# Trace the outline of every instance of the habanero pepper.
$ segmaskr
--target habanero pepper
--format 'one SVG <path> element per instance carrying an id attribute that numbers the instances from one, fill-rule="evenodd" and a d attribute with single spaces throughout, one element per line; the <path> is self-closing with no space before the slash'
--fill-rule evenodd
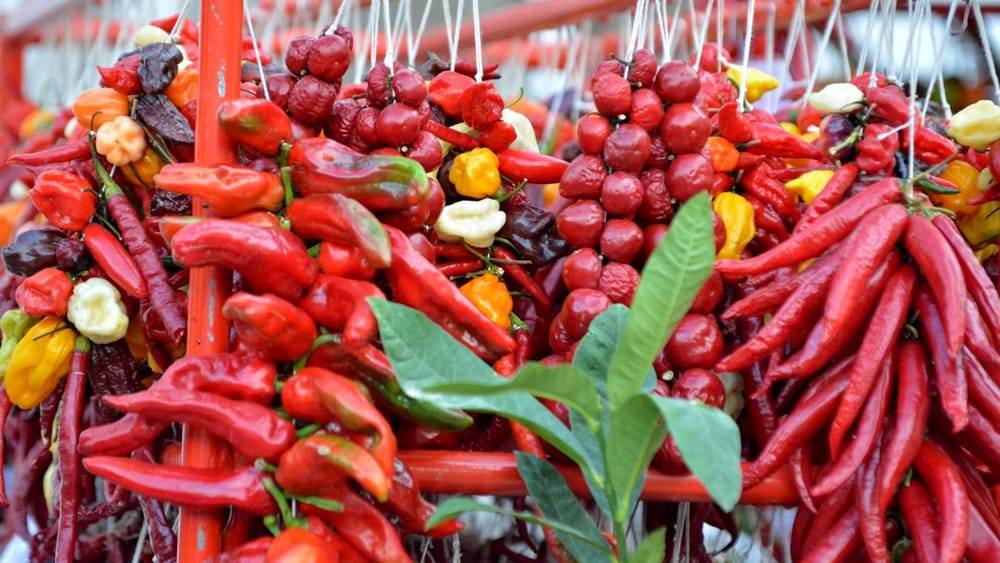
<path id="1" fill-rule="evenodd" d="M 160 465 L 127 458 L 104 456 L 93 456 L 83 459 L 83 466 L 89 473 L 139 494 L 187 507 L 219 509 L 231 506 L 262 516 L 276 513 L 278 508 L 273 498 L 264 485 L 262 472 L 251 465 L 236 469 L 202 468 Z"/>
<path id="2" fill-rule="evenodd" d="M 30 316 L 39 318 L 51 315 L 58 317 L 64 317 L 67 312 L 70 296 L 73 292 L 73 283 L 65 272 L 56 268 L 45 268 L 22 281 L 15 291 L 14 298 L 17 305 L 24 313 Z"/>
<path id="3" fill-rule="evenodd" d="M 306 240 L 321 240 L 358 248 L 365 259 L 375 268 L 386 268 L 391 261 L 391 252 L 388 239 L 384 229 L 372 212 L 355 200 L 337 193 L 311 194 L 309 196 L 295 199 L 287 209 L 287 216 L 291 224 L 292 232 Z"/>
<path id="4" fill-rule="evenodd" d="M 174 163 L 163 167 L 153 178 L 158 189 L 198 197 L 205 203 L 212 214 L 222 217 L 231 217 L 259 209 L 277 212 L 284 200 L 284 189 L 276 175 L 241 166 L 219 165 L 208 166 L 191 163 Z"/>
<path id="5" fill-rule="evenodd" d="M 370 282 L 350 279 L 321 273 L 296 305 L 314 322 L 329 330 L 340 333 L 343 344 L 349 347 L 358 347 L 372 340 L 377 335 L 377 322 L 367 301 L 369 297 L 384 299 L 385 295 L 378 287 Z M 304 343 L 310 345 L 311 339 Z"/>
<path id="6" fill-rule="evenodd" d="M 378 463 L 369 452 L 346 437 L 328 434 L 316 434 L 299 440 L 282 454 L 275 475 L 275 480 L 285 491 L 298 495 L 321 496 L 350 477 L 379 502 L 386 502 L 389 492 L 389 478 L 383 472 Z"/>
<path id="7" fill-rule="evenodd" d="M 117 396 L 105 395 L 102 400 L 109 406 L 125 413 L 133 412 L 156 420 L 189 424 L 202 428 L 232 444 L 237 451 L 251 459 L 262 457 L 266 459 L 275 459 L 295 441 L 295 430 L 291 423 L 279 417 L 273 410 L 255 403 L 229 399 L 206 392 L 175 389 L 152 389 L 137 393 Z"/>
<path id="8" fill-rule="evenodd" d="M 461 286 L 459 290 L 481 313 L 498 326 L 504 329 L 510 329 L 510 315 L 513 309 L 513 301 L 506 286 L 495 274 L 487 273 L 473 279 Z"/>
<path id="9" fill-rule="evenodd" d="M 291 178 L 297 190 L 305 195 L 317 193 L 338 193 L 354 199 L 374 212 L 393 211 L 403 211 L 419 204 L 429 196 L 428 179 L 422 167 L 415 161 L 404 157 L 380 155 L 364 155 L 330 139 L 309 138 L 297 141 L 293 144 L 288 156 L 288 164 L 291 168 Z"/>
<path id="10" fill-rule="evenodd" d="M 156 174 L 163 168 L 165 163 L 156 151 L 148 147 L 140 159 L 125 166 L 120 169 L 125 178 L 136 188 L 151 188 L 154 184 Z"/>
<path id="11" fill-rule="evenodd" d="M 246 146 L 265 155 L 274 155 L 278 153 L 282 143 L 292 139 L 291 121 L 283 109 L 269 100 L 255 98 L 224 101 L 219 107 L 218 116 L 221 129 L 234 143 Z"/>
<path id="12" fill-rule="evenodd" d="M 252 290 L 263 293 L 272 293 L 287 300 L 297 300 L 314 281 L 318 273 L 317 265 L 308 254 L 302 241 L 292 233 L 279 228 L 268 228 L 250 225 L 230 220 L 214 219 L 205 219 L 183 228 L 172 240 L 172 256 L 175 261 L 186 266 L 220 265 L 239 272 Z"/>
<path id="13" fill-rule="evenodd" d="M 430 82 L 428 89 L 428 97 L 430 101 L 442 108 L 445 113 L 451 116 L 460 116 L 461 110 L 459 102 L 464 91 L 476 82 L 470 77 L 450 70 L 446 70 L 436 75 Z"/>
<path id="14" fill-rule="evenodd" d="M 94 260 L 105 274 L 120 288 L 130 296 L 141 299 L 148 298 L 148 292 L 146 283 L 133 258 L 114 235 L 97 223 L 90 223 L 83 230 L 83 241 Z"/>
<path id="15" fill-rule="evenodd" d="M 88 224 L 96 209 L 97 199 L 89 181 L 81 176 L 70 171 L 48 170 L 38 175 L 32 188 L 29 193 L 32 202 L 42 215 L 54 226 L 69 231 L 80 231 Z"/>
<path id="16" fill-rule="evenodd" d="M 227 299 L 222 309 L 223 317 L 232 321 L 240 341 L 252 349 L 261 351 L 265 356 L 278 361 L 293 361 L 307 352 L 318 334 L 315 324 L 307 313 L 293 304 L 273 294 L 256 295 L 240 291 L 234 294 Z"/>
<path id="17" fill-rule="evenodd" d="M 514 341 L 505 330 L 492 322 L 464 297 L 456 287 L 414 248 L 405 234 L 393 228 L 387 228 L 393 253 L 393 260 L 388 272 L 394 298 L 401 303 L 415 308 L 427 315 L 475 353 L 489 362 L 514 350 Z"/>
<path id="18" fill-rule="evenodd" d="M 55 317 L 46 317 L 29 329 L 15 347 L 9 364 L 3 378 L 3 385 L 12 403 L 24 410 L 36 407 L 53 392 L 59 382 L 69 372 L 77 333 L 62 319 Z"/>
<path id="19" fill-rule="evenodd" d="M 457 193 L 468 198 L 481 199 L 494 195 L 501 187 L 500 162 L 496 154 L 488 148 L 477 148 L 462 153 L 455 157 L 448 171 L 448 178 Z"/>

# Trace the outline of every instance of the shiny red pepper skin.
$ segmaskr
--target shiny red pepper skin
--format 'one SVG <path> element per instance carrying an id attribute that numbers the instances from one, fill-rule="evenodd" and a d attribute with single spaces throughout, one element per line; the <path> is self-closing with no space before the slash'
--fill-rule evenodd
<path id="1" fill-rule="evenodd" d="M 733 143 L 744 143 L 750 141 L 753 137 L 754 132 L 750 123 L 742 114 L 738 106 L 737 102 L 729 102 L 724 104 L 719 108 L 718 115 L 718 124 L 719 134 L 726 139 Z"/>
<path id="2" fill-rule="evenodd" d="M 983 413 L 989 420 L 1000 421 L 1000 386 L 995 382 L 968 348 L 963 351 L 964 372 L 967 378 L 970 399 Z"/>
<path id="3" fill-rule="evenodd" d="M 513 262 L 519 258 L 509 250 L 502 246 L 494 246 L 494 257 L 509 262 L 501 264 L 505 274 L 511 278 L 521 287 L 524 292 L 534 299 L 540 308 L 547 309 L 551 304 L 547 294 L 541 287 L 521 265 Z"/>
<path id="4" fill-rule="evenodd" d="M 736 319 L 757 317 L 773 311 L 783 303 L 791 293 L 795 291 L 803 282 L 806 276 L 784 268 L 773 280 L 757 288 L 745 284 L 740 286 L 750 293 L 729 305 L 719 318 L 724 321 Z M 813 268 L 818 268 L 840 255 L 836 252 L 828 252 L 822 256 L 804 271 L 808 271 Z"/>
<path id="5" fill-rule="evenodd" d="M 774 235 L 778 241 L 784 241 L 789 237 L 789 233 L 782 220 L 782 216 L 770 205 L 751 195 L 747 195 L 746 198 L 751 204 L 754 210 L 755 225 Z"/>
<path id="6" fill-rule="evenodd" d="M 82 230 L 88 224 L 96 209 L 97 198 L 89 181 L 81 176 L 70 171 L 48 170 L 38 175 L 29 194 L 32 202 L 42 215 L 53 225 L 61 229 L 77 232 Z"/>
<path id="7" fill-rule="evenodd" d="M 344 486 L 340 486 L 322 496 L 341 503 L 344 507 L 342 512 L 329 511 L 304 503 L 299 506 L 305 514 L 319 517 L 369 560 L 384 563 L 411 563 L 411 559 L 402 545 L 396 529 L 376 508 Z"/>
<path id="8" fill-rule="evenodd" d="M 92 474 L 137 493 L 182 506 L 205 508 L 221 508 L 233 506 L 261 516 L 276 513 L 277 507 L 273 498 L 264 486 L 262 473 L 251 465 L 238 469 L 210 469 L 152 464 L 127 458 L 100 456 L 94 456 L 83 459 L 84 468 Z"/>
<path id="9" fill-rule="evenodd" d="M 172 244 L 172 256 L 175 261 L 186 266 L 220 265 L 238 271 L 253 291 L 261 293 L 273 293 L 287 300 L 297 300 L 315 279 L 318 269 L 301 240 L 289 232 L 279 228 L 264 228 L 223 219 L 206 219 L 183 228 L 174 238 Z"/>
<path id="10" fill-rule="evenodd" d="M 359 249 L 355 247 L 336 244 L 323 241 L 320 245 L 317 259 L 320 269 L 323 273 L 358 280 L 369 281 L 375 276 L 375 269 L 362 255 Z"/>
<path id="11" fill-rule="evenodd" d="M 164 390 L 149 390 L 128 395 L 104 396 L 105 404 L 123 412 L 132 412 L 157 420 L 190 424 L 204 429 L 228 441 L 241 453 L 251 459 L 262 457 L 274 460 L 295 441 L 295 430 L 291 423 L 281 418 L 271 409 L 254 403 L 229 399 L 205 392 L 168 389 Z"/>
<path id="12" fill-rule="evenodd" d="M 908 121 L 910 117 L 910 100 L 907 96 L 898 86 L 891 85 L 869 88 L 866 95 L 866 100 L 874 115 L 884 120 L 892 126 L 899 126 Z"/>
<path id="13" fill-rule="evenodd" d="M 934 371 L 941 403 L 945 412 L 952 424 L 952 429 L 956 432 L 965 427 L 968 417 L 967 411 L 968 407 L 967 386 L 966 378 L 959 355 L 951 355 L 948 350 L 948 345 L 943 316 L 934 298 L 926 287 L 922 286 L 916 293 L 915 304 L 922 330 L 921 335 L 923 341 L 927 344 L 934 362 Z"/>
<path id="14" fill-rule="evenodd" d="M 241 342 L 252 349 L 259 351 L 269 358 L 278 361 L 293 361 L 307 352 L 318 334 L 315 324 L 307 313 L 293 304 L 272 294 L 255 295 L 244 292 L 237 292 L 228 298 L 223 306 L 223 317 L 232 322 Z"/>
<path id="15" fill-rule="evenodd" d="M 919 447 L 925 430 L 929 414 L 929 386 L 926 357 L 920 344 L 913 341 L 906 341 L 900 346 L 898 358 L 896 408 L 887 443 L 883 447 L 879 470 L 879 483 L 875 493 L 878 497 L 879 504 L 883 509 L 888 507 L 904 474 L 908 470 Z"/>
<path id="16" fill-rule="evenodd" d="M 330 139 L 308 138 L 294 143 L 288 157 L 292 180 L 296 189 L 304 195 L 319 193 L 338 193 L 356 200 L 365 207 L 375 212 L 392 211 L 404 211 L 423 202 L 429 194 L 428 180 L 423 168 L 415 161 L 399 156 L 364 155 Z"/>
<path id="17" fill-rule="evenodd" d="M 523 180 L 529 183 L 544 184 L 559 182 L 569 164 L 564 160 L 539 153 L 516 149 L 507 149 L 498 153 L 500 172 L 517 184 Z"/>
<path id="18" fill-rule="evenodd" d="M 349 347 L 358 347 L 370 341 L 377 334 L 377 322 L 367 301 L 369 297 L 384 299 L 385 295 L 377 286 L 369 282 L 349 279 L 331 275 L 321 274 L 298 302 L 298 307 L 319 325 L 332 331 L 341 333 L 342 342 Z"/>
<path id="19" fill-rule="evenodd" d="M 122 94 L 129 95 L 138 95 L 141 91 L 141 84 L 138 73 L 142 55 L 136 54 L 118 60 L 115 64 L 109 67 L 97 66 L 97 70 L 101 77 L 101 82 L 102 86 L 109 87 Z"/>
<path id="20" fill-rule="evenodd" d="M 369 452 L 344 436 L 318 434 L 298 440 L 281 455 L 275 479 L 284 490 L 299 495 L 322 496 L 349 477 L 353 479 L 379 502 L 386 502 L 389 492 L 389 479 Z"/>
<path id="21" fill-rule="evenodd" d="M 475 137 L 448 127 L 431 119 L 424 124 L 424 130 L 428 132 L 441 141 L 455 146 L 464 150 L 470 150 L 479 147 L 479 142 Z"/>
<path id="22" fill-rule="evenodd" d="M 907 486 L 902 487 L 899 493 L 899 504 L 901 513 L 917 554 L 917 558 L 920 563 L 930 563 L 940 561 L 937 515 L 933 503 L 925 486 L 919 480 L 911 480 Z"/>
<path id="23" fill-rule="evenodd" d="M 74 161 L 90 157 L 88 142 L 86 138 L 79 138 L 57 146 L 30 153 L 14 154 L 6 160 L 10 164 L 23 166 L 28 168 Z"/>
<path id="24" fill-rule="evenodd" d="M 428 96 L 431 101 L 440 107 L 446 114 L 458 117 L 461 113 L 459 101 L 463 92 L 475 83 L 473 79 L 463 74 L 449 70 L 445 70 L 434 77 L 430 82 L 428 90 Z"/>
<path id="25" fill-rule="evenodd" d="M 799 219 L 799 212 L 795 204 L 795 195 L 776 180 L 770 177 L 769 172 L 770 168 L 766 166 L 760 166 L 742 176 L 740 184 L 749 194 L 772 207 L 781 215 L 793 221 Z"/>
<path id="26" fill-rule="evenodd" d="M 903 242 L 907 250 L 914 259 L 927 279 L 942 317 L 946 337 L 947 351 L 953 358 L 959 354 L 964 339 L 965 329 L 965 301 L 967 290 L 961 266 L 954 252 L 942 233 L 927 219 L 918 214 L 910 216 Z"/>
<path id="27" fill-rule="evenodd" d="M 164 166 L 154 177 L 157 189 L 199 197 L 212 214 L 221 217 L 232 217 L 260 209 L 271 211 L 279 210 L 284 200 L 284 190 L 278 177 L 274 174 L 255 170 L 248 167 L 229 165 L 214 165 L 210 166 L 191 163 L 175 163 Z"/>
<path id="28" fill-rule="evenodd" d="M 858 513 L 860 534 L 866 551 L 873 562 L 878 563 L 889 563 L 889 558 L 886 534 L 884 509 L 880 507 L 875 492 L 878 485 L 878 476 L 877 471 L 881 456 L 881 444 L 876 444 L 875 448 L 864 464 L 858 469 L 855 484 L 855 509 Z"/>
<path id="29" fill-rule="evenodd" d="M 83 231 L 83 241 L 91 255 L 104 273 L 120 288 L 130 296 L 143 299 L 149 296 L 145 280 L 139 271 L 134 259 L 122 245 L 120 241 L 105 228 L 96 223 L 90 223 Z"/>
<path id="30" fill-rule="evenodd" d="M 392 259 L 387 235 L 376 217 L 366 208 L 358 202 L 340 194 L 330 194 L 315 194 L 294 200 L 287 210 L 287 216 L 291 223 L 292 232 L 305 240 L 320 240 L 358 248 L 366 260 L 375 268 L 386 268 Z"/>
<path id="31" fill-rule="evenodd" d="M 978 306 L 984 321 L 986 322 L 995 344 L 1000 344 L 1000 293 L 989 277 L 970 246 L 966 242 L 953 220 L 943 215 L 938 215 L 931 221 L 947 241 L 959 263 L 965 280 L 966 288 Z M 1000 146 L 1000 141 L 993 146 Z M 1000 153 L 1000 148 L 995 152 Z"/>
<path id="32" fill-rule="evenodd" d="M 968 405 L 968 423 L 963 431 L 958 434 L 962 446 L 968 450 L 977 458 L 990 467 L 1000 464 L 1000 432 L 992 421 L 975 405 Z"/>
<path id="33" fill-rule="evenodd" d="M 972 563 L 988 563 L 994 560 L 1000 551 L 1000 538 L 989 526 L 980 510 L 974 503 L 969 506 L 969 529 L 964 556 Z"/>
<path id="34" fill-rule="evenodd" d="M 754 122 L 750 124 L 753 133 L 753 143 L 745 148 L 746 152 L 763 156 L 785 158 L 803 158 L 817 160 L 824 160 L 824 155 L 820 149 L 777 125 L 761 122 Z"/>
<path id="35" fill-rule="evenodd" d="M 86 392 L 89 357 L 89 342 L 78 336 L 78 341 L 73 354 L 59 413 L 58 439 L 59 508 L 57 540 L 54 554 L 57 561 L 73 561 L 78 534 L 77 512 L 80 506 L 80 454 L 77 449 Z"/>
<path id="36" fill-rule="evenodd" d="M 425 535 L 432 538 L 442 538 L 454 535 L 464 529 L 464 524 L 456 519 L 449 519 L 429 529 L 425 528 L 427 522 L 436 509 L 434 505 L 426 501 L 421 494 L 419 486 L 415 479 L 403 462 L 395 459 L 395 468 L 388 500 L 385 507 L 398 518 L 403 528 L 407 533 Z"/>
<path id="37" fill-rule="evenodd" d="M 821 216 L 829 211 L 839 204 L 858 176 L 859 168 L 856 163 L 847 163 L 837 169 L 819 194 L 815 197 L 795 227 L 795 231 L 803 230 L 814 222 Z"/>
<path id="38" fill-rule="evenodd" d="M 899 149 L 899 136 L 890 125 L 877 123 L 873 123 L 866 126 L 863 138 L 857 144 L 857 155 L 855 159 L 858 169 L 869 174 L 883 173 L 891 170 L 895 163 L 895 155 Z"/>
<path id="39" fill-rule="evenodd" d="M 917 126 L 914 139 L 915 157 L 925 163 L 933 165 L 940 164 L 958 152 L 957 146 L 948 138 L 926 127 Z M 904 150 L 908 147 L 909 139 L 909 132 L 904 132 L 901 136 Z"/>
<path id="40" fill-rule="evenodd" d="M 218 116 L 221 129 L 234 143 L 246 146 L 266 155 L 274 155 L 278 153 L 281 143 L 292 139 L 291 122 L 284 110 L 276 104 L 265 99 L 253 98 L 226 101 L 220 104 Z"/>
<path id="41" fill-rule="evenodd" d="M 962 559 L 968 536 L 969 514 L 969 501 L 959 472 L 947 454 L 934 442 L 924 439 L 913 461 L 915 469 L 928 488 L 939 510 L 940 517 L 939 560 L 945 563 L 957 563 Z"/>
<path id="42" fill-rule="evenodd" d="M 45 268 L 23 280 L 17 287 L 14 293 L 14 299 L 18 307 L 26 314 L 33 317 L 40 318 L 51 315 L 61 317 L 66 315 L 69 300 L 73 290 L 73 283 L 65 272 L 56 268 Z"/>
<path id="43" fill-rule="evenodd" d="M 388 273 L 394 299 L 401 303 L 420 310 L 475 353 L 487 361 L 493 361 L 514 349 L 514 341 L 506 331 L 488 319 L 442 274 L 413 247 L 405 234 L 395 228 L 388 228 L 393 257 Z"/>

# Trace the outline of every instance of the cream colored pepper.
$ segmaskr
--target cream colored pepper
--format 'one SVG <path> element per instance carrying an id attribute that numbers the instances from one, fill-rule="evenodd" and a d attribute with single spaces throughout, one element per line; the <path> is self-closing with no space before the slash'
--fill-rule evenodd
<path id="1" fill-rule="evenodd" d="M 113 166 L 124 166 L 142 159 L 147 147 L 144 131 L 134 120 L 127 116 L 119 116 L 112 121 L 102 124 L 98 130 L 96 136 L 96 148 L 98 153 L 104 156 Z"/>

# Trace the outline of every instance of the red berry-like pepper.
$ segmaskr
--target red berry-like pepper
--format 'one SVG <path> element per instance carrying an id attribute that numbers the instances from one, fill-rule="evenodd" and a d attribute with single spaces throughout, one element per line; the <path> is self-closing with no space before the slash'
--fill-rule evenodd
<path id="1" fill-rule="evenodd" d="M 482 130 L 501 119 L 504 104 L 504 100 L 492 83 L 475 83 L 464 90 L 459 101 L 463 121 L 475 129 Z"/>
<path id="2" fill-rule="evenodd" d="M 443 109 L 445 113 L 453 117 L 459 117 L 462 113 L 460 101 L 465 90 L 474 85 L 476 81 L 468 76 L 447 70 L 438 74 L 431 80 L 428 91 L 429 100 Z"/>

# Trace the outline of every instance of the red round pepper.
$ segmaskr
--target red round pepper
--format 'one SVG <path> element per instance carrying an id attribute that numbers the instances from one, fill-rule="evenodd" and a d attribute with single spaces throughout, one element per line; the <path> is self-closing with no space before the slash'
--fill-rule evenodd
<path id="1" fill-rule="evenodd" d="M 234 322 L 234 327 L 241 341 L 248 346 L 276 360 L 291 361 L 306 353 L 317 336 L 317 330 L 313 321 L 306 312 L 285 300 L 271 294 L 255 295 L 244 292 L 237 292 L 227 299 L 222 310 L 224 318 Z"/>
<path id="2" fill-rule="evenodd" d="M 59 170 L 48 170 L 38 175 L 29 194 L 32 202 L 42 215 L 52 224 L 61 229 L 72 231 L 80 231 L 88 224 L 96 209 L 97 198 L 89 181 L 80 175 L 71 172 Z"/>
<path id="3" fill-rule="evenodd" d="M 14 295 L 15 301 L 20 309 L 29 316 L 39 318 L 51 315 L 61 317 L 66 315 L 69 299 L 73 291 L 73 284 L 68 275 L 64 272 L 56 268 L 45 268 L 25 279 L 17 288 Z"/>

